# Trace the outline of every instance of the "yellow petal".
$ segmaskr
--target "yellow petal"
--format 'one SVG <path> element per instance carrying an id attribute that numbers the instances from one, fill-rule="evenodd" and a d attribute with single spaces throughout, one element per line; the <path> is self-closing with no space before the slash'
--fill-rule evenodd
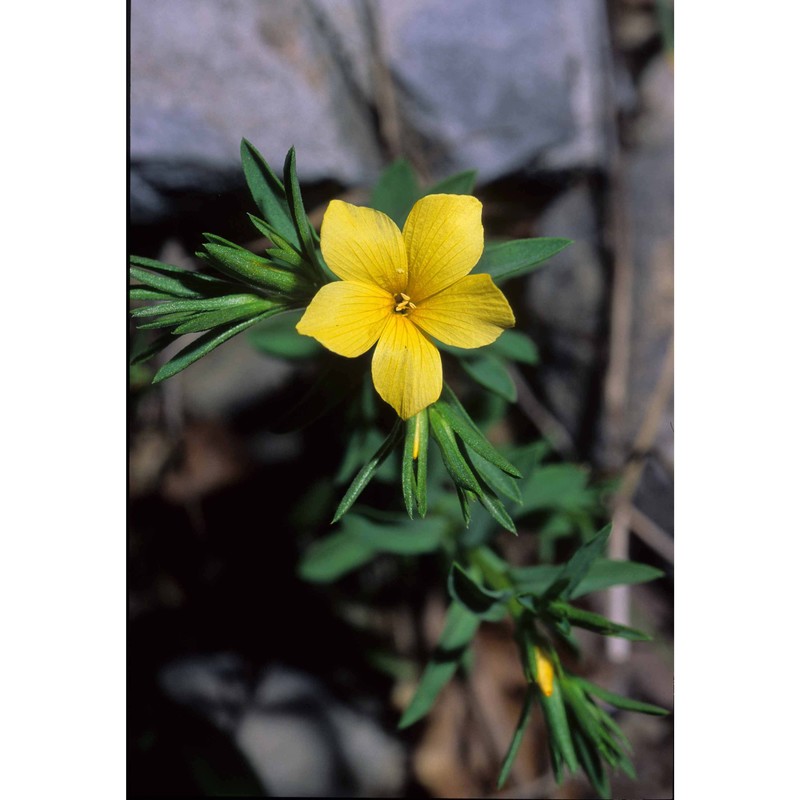
<path id="1" fill-rule="evenodd" d="M 505 329 L 514 326 L 515 320 L 513 313 L 505 297 L 486 273 L 465 276 L 448 288 L 417 304 L 417 309 L 408 317 L 417 325 L 432 336 L 445 344 L 466 348 L 480 347 L 494 342 Z"/>
<path id="2" fill-rule="evenodd" d="M 537 645 L 534 648 L 536 675 L 536 681 L 544 695 L 548 697 L 552 695 L 554 687 L 554 669 L 551 661 Z"/>
<path id="3" fill-rule="evenodd" d="M 375 286 L 346 282 L 333 282 L 323 286 L 312 300 L 305 313 L 296 326 L 298 332 L 315 338 L 327 348 L 340 355 L 348 357 L 355 357 L 367 351 L 377 340 L 390 317 L 394 316 L 394 302 L 391 294 Z"/>
<path id="4" fill-rule="evenodd" d="M 408 419 L 438 399 L 442 390 L 442 371 L 441 358 L 437 349 L 404 315 L 392 314 L 381 335 L 372 360 L 372 374 L 375 387 L 379 395 L 394 408 L 402 419 Z"/>
<path id="5" fill-rule="evenodd" d="M 397 226 L 387 215 L 369 208 L 355 206 L 339 200 L 332 200 L 326 210 L 321 227 L 321 248 L 324 259 L 332 271 L 343 280 L 376 285 L 393 294 L 404 291 L 407 283 L 407 259 L 401 233 Z"/>
<path id="6" fill-rule="evenodd" d="M 465 195 L 436 194 L 424 197 L 414 205 L 404 226 L 403 237 L 408 257 L 409 271 L 409 282 L 407 292 L 416 303 L 445 288 L 470 272 L 481 256 L 484 244 L 481 217 L 482 205 L 476 198 Z"/>

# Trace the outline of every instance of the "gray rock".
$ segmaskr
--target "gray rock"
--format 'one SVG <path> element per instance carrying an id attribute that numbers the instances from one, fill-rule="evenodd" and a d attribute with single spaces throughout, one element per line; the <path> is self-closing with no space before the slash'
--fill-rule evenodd
<path id="1" fill-rule="evenodd" d="M 554 0 L 545 4 L 518 0 L 461 0 L 456 8 L 450 0 L 408 0 L 402 3 L 378 0 L 390 67 L 399 87 L 399 103 L 404 121 L 423 142 L 423 150 L 431 172 L 439 176 L 463 169 L 478 168 L 481 180 L 488 180 L 523 167 L 566 168 L 599 166 L 606 162 L 604 127 L 605 78 L 609 48 L 604 4 L 593 0 Z"/>
<path id="2" fill-rule="evenodd" d="M 302 672 L 278 664 L 269 668 L 250 687 L 244 663 L 239 656 L 229 653 L 216 653 L 190 657 L 170 663 L 161 670 L 158 682 L 169 697 L 203 715 L 234 740 L 264 784 L 276 796 L 328 797 L 332 796 L 361 797 L 400 796 L 406 777 L 406 755 L 402 744 L 388 734 L 368 715 L 335 699 L 318 680 Z"/>
<path id="3" fill-rule="evenodd" d="M 393 79 L 401 134 L 400 149 L 412 152 L 433 177 L 476 167 L 483 181 L 526 167 L 560 168 L 593 167 L 606 163 L 604 131 L 608 41 L 603 3 L 598 0 L 553 0 L 547 4 L 517 0 L 464 0 L 456 7 L 448 0 L 369 0 L 310 0 L 302 4 L 291 0 L 132 0 L 130 21 L 131 65 L 131 215 L 133 223 L 152 223 L 168 217 L 183 192 L 225 192 L 242 185 L 238 156 L 241 137 L 249 138 L 278 169 L 290 145 L 297 148 L 301 181 L 332 179 L 346 185 L 369 184 L 375 179 L 385 155 L 373 109 L 386 107 L 376 58 L 383 58 Z"/>
<path id="4" fill-rule="evenodd" d="M 131 160 L 136 179 L 132 183 L 131 217 L 134 222 L 149 222 L 163 214 L 171 193 L 202 186 L 210 193 L 240 183 L 239 146 L 242 136 L 253 142 L 271 163 L 280 169 L 289 146 L 297 146 L 300 178 L 308 182 L 330 177 L 348 185 L 372 180 L 379 167 L 379 153 L 368 109 L 356 97 L 336 62 L 334 53 L 306 4 L 280 0 L 265 3 L 260 0 L 132 0 L 130 22 L 131 68 Z"/>
<path id="5" fill-rule="evenodd" d="M 575 440 L 578 436 L 586 414 L 599 357 L 604 298 L 606 290 L 604 269 L 599 256 L 598 229 L 594 200 L 588 183 L 580 182 L 560 196 L 547 209 L 539 220 L 536 235 L 570 238 L 575 242 L 529 278 L 526 288 L 526 301 L 541 329 L 537 339 L 547 354 L 537 373 L 543 391 L 543 399 Z"/>

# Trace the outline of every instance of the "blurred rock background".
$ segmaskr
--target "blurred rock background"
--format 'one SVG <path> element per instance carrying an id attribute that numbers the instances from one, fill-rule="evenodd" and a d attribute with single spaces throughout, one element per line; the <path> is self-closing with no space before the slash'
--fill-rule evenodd
<path id="1" fill-rule="evenodd" d="M 671 0 L 235 0 L 130 0 L 130 245 L 133 253 L 187 265 L 205 230 L 245 243 L 256 238 L 244 212 L 252 209 L 239 164 L 239 142 L 245 136 L 278 168 L 294 145 L 308 210 L 317 222 L 331 197 L 363 202 L 381 170 L 399 156 L 409 160 L 424 182 L 475 167 L 488 237 L 559 236 L 576 243 L 513 289 L 519 326 L 536 338 L 543 363 L 519 372 L 519 415 L 536 435 L 546 435 L 564 457 L 585 462 L 599 475 L 620 477 L 622 500 L 615 516 L 615 552 L 672 570 L 673 90 Z M 147 373 L 132 378 L 130 574 L 132 745 L 131 791 L 143 795 L 206 793 L 326 796 L 486 796 L 497 748 L 510 737 L 517 711 L 497 712 L 488 744 L 469 740 L 475 719 L 514 682 L 490 635 L 482 638 L 486 685 L 464 701 L 452 687 L 429 722 L 399 735 L 388 696 L 402 704 L 407 684 L 366 664 L 363 636 L 390 623 L 400 639 L 407 621 L 370 619 L 358 635 L 335 614 L 327 597 L 292 576 L 302 544 L 293 533 L 292 502 L 303 498 L 306 436 L 271 432 L 264 423 L 296 376 L 295 368 L 256 353 L 241 336 L 157 389 L 147 389 Z M 671 705 L 671 580 L 614 599 L 622 613 L 643 615 L 663 637 L 663 647 L 594 653 L 597 669 L 659 703 Z M 628 719 L 640 781 L 614 784 L 628 797 L 671 797 L 671 723 Z M 535 741 L 505 796 L 587 797 L 588 788 L 576 779 L 555 789 Z M 265 481 L 276 477 L 286 489 L 280 503 L 264 494 Z M 460 736 L 467 736 L 473 771 L 454 750 Z M 338 456 L 320 447 L 319 464 L 334 473 Z M 258 542 L 237 528 L 236 521 L 262 532 Z"/>

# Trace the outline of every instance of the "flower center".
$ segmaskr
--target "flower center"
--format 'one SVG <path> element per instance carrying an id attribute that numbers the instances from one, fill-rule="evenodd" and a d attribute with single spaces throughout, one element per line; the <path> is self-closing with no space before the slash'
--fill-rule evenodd
<path id="1" fill-rule="evenodd" d="M 395 305 L 394 312 L 399 314 L 406 315 L 411 311 L 415 309 L 416 305 L 411 300 L 407 294 L 401 292 L 394 295 L 394 299 Z"/>

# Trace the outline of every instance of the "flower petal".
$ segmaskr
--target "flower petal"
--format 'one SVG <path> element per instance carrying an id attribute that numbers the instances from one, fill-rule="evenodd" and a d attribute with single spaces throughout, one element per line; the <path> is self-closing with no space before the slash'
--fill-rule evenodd
<path id="1" fill-rule="evenodd" d="M 314 337 L 329 350 L 347 357 L 355 357 L 365 352 L 376 342 L 389 318 L 393 316 L 394 301 L 389 293 L 375 286 L 346 282 L 333 282 L 323 286 L 314 297 L 296 327 L 300 334 Z"/>
<path id="2" fill-rule="evenodd" d="M 505 329 L 515 326 L 515 318 L 506 298 L 493 282 L 488 273 L 465 276 L 451 286 L 419 303 L 409 318 L 417 325 L 429 334 L 445 344 L 466 348 L 475 348 L 493 343 Z"/>
<path id="3" fill-rule="evenodd" d="M 423 333 L 419 330 L 404 315 L 392 314 L 381 335 L 372 360 L 372 374 L 375 387 L 379 395 L 396 410 L 401 418 L 408 419 L 438 399 L 442 390 L 442 366 L 439 352 Z"/>
<path id="4" fill-rule="evenodd" d="M 464 195 L 435 194 L 424 197 L 414 205 L 404 226 L 403 237 L 408 257 L 409 271 L 409 282 L 407 292 L 416 303 L 445 288 L 470 272 L 482 255 L 484 240 L 481 219 L 482 205 L 475 197 Z"/>
<path id="5" fill-rule="evenodd" d="M 321 229 L 321 248 L 324 259 L 332 271 L 343 280 L 376 285 L 393 294 L 404 291 L 407 283 L 407 260 L 402 235 L 396 224 L 386 215 L 370 208 L 355 206 L 339 200 L 332 200 L 325 213 Z"/>

